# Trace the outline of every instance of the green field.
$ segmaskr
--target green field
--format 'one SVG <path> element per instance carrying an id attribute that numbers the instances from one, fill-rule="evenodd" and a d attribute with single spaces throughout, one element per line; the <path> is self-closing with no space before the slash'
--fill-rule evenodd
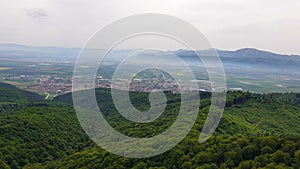
<path id="1" fill-rule="evenodd" d="M 3 70 L 10 70 L 12 68 L 0 67 L 0 71 Z"/>

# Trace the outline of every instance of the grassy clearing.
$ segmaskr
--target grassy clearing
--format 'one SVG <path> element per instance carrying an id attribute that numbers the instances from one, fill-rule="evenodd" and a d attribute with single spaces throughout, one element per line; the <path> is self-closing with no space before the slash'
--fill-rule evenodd
<path id="1" fill-rule="evenodd" d="M 57 94 L 55 93 L 44 93 L 46 101 L 47 100 L 53 100 L 55 96 L 56 98 Z"/>

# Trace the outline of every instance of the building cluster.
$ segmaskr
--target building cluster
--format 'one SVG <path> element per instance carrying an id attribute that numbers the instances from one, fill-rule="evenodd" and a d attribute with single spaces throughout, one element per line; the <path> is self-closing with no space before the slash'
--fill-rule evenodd
<path id="1" fill-rule="evenodd" d="M 95 88 L 113 88 L 121 90 L 135 91 L 142 92 L 150 92 L 154 90 L 159 90 L 170 91 L 174 93 L 179 93 L 183 91 L 210 91 L 209 83 L 204 81 L 198 82 L 190 82 L 193 83 L 198 83 L 198 84 L 192 85 L 184 86 L 184 83 L 175 81 L 174 79 L 162 78 L 134 78 L 130 80 L 126 79 L 113 79 L 113 83 L 111 79 L 105 79 L 101 76 L 95 80 L 95 84 L 86 85 L 84 81 L 82 84 L 82 89 L 86 89 L 90 87 L 87 86 L 95 86 Z M 49 75 L 40 75 L 36 76 L 22 75 L 16 76 L 2 77 L 2 80 L 19 81 L 29 81 L 27 88 L 31 90 L 37 91 L 45 93 L 51 93 L 62 94 L 67 93 L 72 91 L 72 77 L 69 77 L 58 74 L 53 74 Z M 205 84 L 206 87 L 199 88 L 198 86 L 202 86 L 199 83 Z"/>
<path id="2" fill-rule="evenodd" d="M 29 85 L 28 88 L 32 90 L 39 91 L 46 93 L 56 93 L 58 94 L 63 93 L 67 93 L 72 91 L 72 78 L 70 77 L 61 77 L 58 75 L 41 75 L 41 77 L 37 77 L 33 82 L 32 85 Z"/>
<path id="3" fill-rule="evenodd" d="M 32 81 L 36 78 L 32 75 L 8 75 L 0 77 L 0 80 L 11 81 Z"/>
<path id="4" fill-rule="evenodd" d="M 211 91 L 211 85 L 209 81 L 202 80 L 200 83 L 200 81 L 195 82 L 191 81 L 187 82 L 178 81 L 171 79 L 150 78 L 136 79 L 138 78 L 130 80 L 126 79 L 117 79 L 111 84 L 111 80 L 106 80 L 106 83 L 99 83 L 99 87 L 104 88 L 106 85 L 106 88 L 113 88 L 121 90 L 135 91 L 144 92 L 150 92 L 154 90 L 170 91 L 174 93 L 188 92 L 191 91 Z"/>

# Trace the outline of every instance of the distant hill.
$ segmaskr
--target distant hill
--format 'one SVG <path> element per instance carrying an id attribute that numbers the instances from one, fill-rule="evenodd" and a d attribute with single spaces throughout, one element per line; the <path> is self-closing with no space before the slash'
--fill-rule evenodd
<path id="1" fill-rule="evenodd" d="M 300 55 L 286 55 L 273 53 L 252 48 L 244 48 L 235 51 L 221 50 L 216 50 L 221 59 L 227 73 L 229 74 L 233 73 L 232 68 L 238 68 L 240 72 L 245 72 L 250 70 L 255 71 L 255 69 L 259 70 L 268 71 L 274 71 L 278 73 L 288 72 L 299 75 L 300 69 Z M 188 63 L 193 62 L 197 59 L 196 53 L 202 56 L 208 56 L 212 55 L 213 49 L 208 50 L 198 51 L 195 52 L 187 50 L 181 50 L 175 51 L 175 54 L 179 56 Z"/>
<path id="2" fill-rule="evenodd" d="M 0 44 L 0 58 L 3 57 L 7 58 L 12 57 L 19 57 L 19 59 L 28 57 L 41 58 L 47 59 L 46 57 L 54 58 L 59 59 L 68 59 L 74 61 L 80 52 L 81 48 L 73 48 L 51 47 L 43 47 L 29 46 L 17 44 Z M 277 54 L 272 52 L 264 51 L 252 48 L 243 48 L 235 51 L 223 50 L 215 49 L 218 52 L 219 56 L 227 62 L 233 61 L 234 62 L 249 63 L 249 62 L 253 63 L 270 64 L 276 63 L 276 65 L 288 64 L 292 64 L 299 65 L 294 62 L 300 62 L 300 55 L 289 55 Z M 179 56 L 183 57 L 194 56 L 194 52 L 189 50 L 180 49 L 176 51 L 170 51 Z M 136 51 L 133 49 L 128 50 L 115 50 L 114 56 L 118 58 L 124 58 L 124 54 L 128 54 L 128 52 L 132 51 Z M 209 55 L 214 49 L 210 49 L 206 50 L 200 50 L 195 52 L 201 55 Z M 283 63 L 278 61 L 284 61 Z"/>
<path id="3" fill-rule="evenodd" d="M 49 47 L 40 47 L 28 46 L 16 44 L 0 44 L 0 58 L 10 59 L 14 59 L 23 60 L 35 58 L 39 60 L 44 59 L 44 61 L 53 60 L 64 60 L 75 61 L 76 58 L 80 51 L 80 48 L 69 48 Z"/>
<path id="4" fill-rule="evenodd" d="M 286 55 L 278 54 L 270 52 L 249 48 L 245 48 L 240 50 L 232 51 L 224 51 L 218 50 L 218 52 L 221 57 L 221 58 L 225 65 L 228 63 L 232 64 L 233 63 L 239 63 L 235 65 L 246 66 L 255 68 L 268 69 L 278 70 L 282 69 L 290 71 L 296 70 L 300 70 L 299 65 L 300 67 L 300 56 L 296 55 Z"/>

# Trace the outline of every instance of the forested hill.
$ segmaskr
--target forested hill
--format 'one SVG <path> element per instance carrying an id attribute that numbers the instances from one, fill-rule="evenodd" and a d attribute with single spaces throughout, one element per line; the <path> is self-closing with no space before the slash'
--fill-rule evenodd
<path id="1" fill-rule="evenodd" d="M 4 111 L 18 108 L 23 107 L 29 104 L 34 102 L 38 102 L 43 100 L 43 98 L 41 95 L 31 92 L 22 90 L 12 85 L 0 82 L 0 113 Z"/>
<path id="2" fill-rule="evenodd" d="M 296 135 L 300 133 L 299 120 L 300 122 L 300 95 L 295 93 L 281 93 L 259 94 L 237 91 L 231 91 L 227 93 L 226 107 L 221 122 L 220 127 L 217 128 L 217 133 L 227 135 L 244 135 L 242 136 L 255 135 Z M 108 89 L 97 89 L 96 91 L 97 101 L 108 119 L 113 119 L 117 121 L 123 117 L 119 114 L 118 114 L 113 105 L 113 102 Z M 146 110 L 150 106 L 147 93 L 132 92 L 130 95 L 133 106 L 134 105 L 141 110 Z M 166 114 L 169 114 L 168 118 L 171 117 L 175 118 L 177 109 L 180 105 L 180 95 L 167 93 L 169 106 L 166 111 Z M 203 92 L 200 93 L 201 103 L 199 115 L 204 121 L 208 111 L 210 102 L 209 93 Z M 54 99 L 55 102 L 63 102 L 72 105 L 72 93 L 59 96 Z M 132 129 L 133 126 L 126 127 L 123 132 Z M 128 124 L 137 125 L 139 129 L 143 125 L 130 123 Z M 157 124 L 161 124 L 158 121 Z"/>
<path id="3" fill-rule="evenodd" d="M 5 83 L 1 83 L 0 81 L 0 94 L 1 92 L 0 98 L 0 102 L 5 102 L 20 103 L 24 103 L 40 101 L 44 98 L 42 96 L 33 92 L 26 91 L 19 89 L 16 87 L 12 85 Z"/>
<path id="4" fill-rule="evenodd" d="M 61 158 L 61 157 L 72 154 L 83 149 L 92 143 L 81 129 L 74 112 L 73 107 L 60 103 L 53 103 L 43 100 L 43 97 L 37 94 L 19 89 L 14 86 L 0 82 L 0 169 L 5 168 L 10 168 L 17 169 L 31 163 L 40 163 Z"/>
<path id="5" fill-rule="evenodd" d="M 227 97 L 226 108 L 220 124 L 215 134 L 204 144 L 198 144 L 198 138 L 209 108 L 209 93 L 202 93 L 202 99 L 199 114 L 194 126 L 186 138 L 173 149 L 158 156 L 142 159 L 131 159 L 114 155 L 96 146 L 81 129 L 72 106 L 72 99 L 70 94 L 57 97 L 54 102 L 47 102 L 38 100 L 17 108 L 8 108 L 0 113 L 0 168 L 30 168 L 113 168 L 117 169 L 124 168 L 208 168 L 239 168 L 243 169 L 252 168 L 300 168 L 300 148 L 299 125 L 300 115 L 299 94 L 273 94 L 263 95 L 244 92 L 229 92 Z M 167 93 L 168 105 L 165 112 L 156 120 L 148 124 L 135 123 L 127 120 L 118 113 L 111 102 L 110 90 L 100 89 L 96 91 L 100 108 L 108 122 L 118 131 L 130 136 L 139 137 L 150 137 L 164 131 L 174 122 L 180 106 L 180 95 Z M 132 92 L 130 97 L 135 107 L 140 110 L 145 110 L 149 109 L 148 93 Z M 17 95 L 23 96 L 23 91 L 13 88 Z M 9 91 L 0 90 L 0 96 Z M 4 100 L 0 102 L 14 102 L 14 100 Z"/>

